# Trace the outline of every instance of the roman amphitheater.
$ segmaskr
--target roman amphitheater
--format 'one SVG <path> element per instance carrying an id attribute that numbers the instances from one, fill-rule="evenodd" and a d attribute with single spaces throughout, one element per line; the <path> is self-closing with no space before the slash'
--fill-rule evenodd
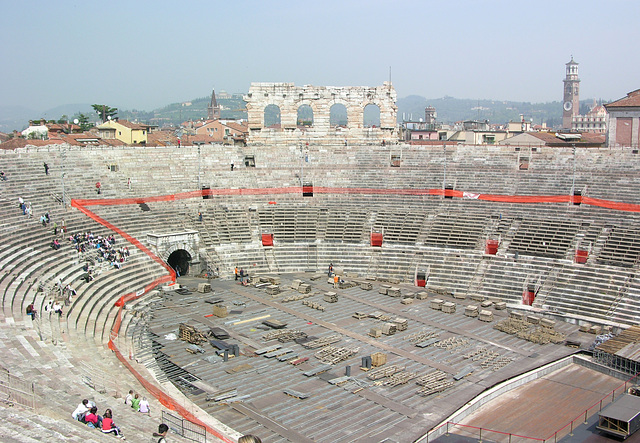
<path id="1" fill-rule="evenodd" d="M 640 233 L 640 156 L 631 148 L 620 149 L 450 145 L 412 145 L 395 142 L 395 91 L 387 85 L 372 91 L 314 91 L 317 100 L 344 102 L 352 126 L 343 130 L 288 127 L 283 107 L 283 129 L 265 129 L 260 118 L 268 94 L 256 86 L 248 100 L 251 133 L 248 146 L 114 147 L 29 146 L 13 151 L 0 150 L 0 168 L 9 178 L 0 182 L 3 221 L 0 249 L 2 309 L 0 435 L 1 441 L 101 441 L 109 438 L 69 417 L 81 398 L 94 399 L 101 411 L 109 406 L 129 441 L 147 442 L 160 421 L 171 425 L 170 441 L 236 441 L 243 434 L 258 435 L 266 442 L 558 441 L 591 432 L 599 411 L 633 384 L 634 359 L 590 348 L 598 336 L 619 334 L 638 324 Z M 91 231 L 95 236 L 115 235 L 117 248 L 127 245 L 131 255 L 119 270 L 99 258 L 93 249 L 79 254 L 67 237 Z M 379 103 L 383 126 L 367 129 L 350 119 L 368 101 Z M 151 414 L 137 414 L 122 403 L 130 388 L 151 400 Z M 47 300 L 59 299 L 66 284 L 77 291 L 60 316 L 44 311 Z M 66 225 L 59 250 L 51 248 L 54 221 L 59 226 Z M 35 216 L 27 218 L 17 206 L 19 197 L 31 203 Z M 234 268 L 248 272 L 249 283 L 234 279 Z M 39 313 L 33 320 L 24 311 L 32 302 Z M 38 218 L 47 210 L 52 222 L 45 228 Z M 327 276 L 330 264 L 339 280 Z M 291 106 L 304 103 L 306 91 Z M 314 108 L 319 123 L 324 108 Z M 93 280 L 87 279 L 86 264 L 93 272 Z"/>

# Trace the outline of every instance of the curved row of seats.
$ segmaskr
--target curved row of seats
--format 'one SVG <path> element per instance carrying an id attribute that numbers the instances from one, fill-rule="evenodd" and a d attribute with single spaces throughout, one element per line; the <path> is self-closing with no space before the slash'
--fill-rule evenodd
<path id="1" fill-rule="evenodd" d="M 90 209 L 145 244 L 148 232 L 169 233 L 184 229 L 199 230 L 203 244 L 223 274 L 229 275 L 237 264 L 252 273 L 324 270 L 330 261 L 350 273 L 412 281 L 416 269 L 429 269 L 429 284 L 464 294 L 498 298 L 517 305 L 526 283 L 540 284 L 540 305 L 575 316 L 634 324 L 640 290 L 637 277 L 637 262 L 631 260 L 631 266 L 611 266 L 612 257 L 628 262 L 624 242 L 608 242 L 612 226 L 632 232 L 639 219 L 636 215 L 583 206 L 504 204 L 426 196 L 378 195 L 336 195 L 316 193 L 312 199 L 296 194 L 228 196 L 148 204 L 149 212 L 136 205 L 94 206 Z M 91 230 L 105 235 L 108 230 L 75 209 L 65 208 L 56 201 L 62 194 L 61 172 L 64 162 L 66 199 L 97 199 L 95 181 L 101 181 L 102 198 L 125 198 L 193 191 L 203 184 L 225 189 L 297 187 L 300 183 L 300 159 L 288 148 L 274 148 L 269 156 L 257 156 L 258 167 L 229 171 L 228 160 L 256 151 L 250 147 L 206 151 L 199 159 L 194 148 L 67 149 L 38 149 L 0 153 L 0 168 L 9 178 L 0 184 L 0 207 L 3 241 L 0 245 L 0 291 L 5 324 L 29 324 L 23 309 L 34 300 L 40 312 L 54 283 L 75 284 L 78 295 L 62 317 L 43 317 L 34 330 L 64 346 L 96 349 L 99 356 L 119 310 L 113 304 L 124 294 L 136 291 L 167 271 L 135 248 L 122 270 L 105 270 L 89 283 L 79 283 L 83 262 L 67 241 L 59 251 L 49 248 L 53 228 L 39 225 L 39 215 L 48 210 L 57 225 L 65 217 L 69 233 Z M 517 170 L 518 152 L 507 148 L 460 147 L 447 152 L 447 183 L 471 192 L 528 195 L 569 193 L 572 181 L 573 158 L 569 150 L 532 152 L 528 171 Z M 311 162 L 304 165 L 303 177 L 319 187 L 422 189 L 442 187 L 444 156 L 442 150 L 404 147 L 401 168 L 387 166 L 389 155 L 401 147 L 378 148 L 369 146 L 332 153 L 311 149 Z M 589 195 L 637 204 L 638 174 L 638 157 L 623 151 L 617 159 L 603 151 L 579 152 L 576 182 L 581 190 L 589 185 Z M 127 306 L 119 341 L 126 350 L 144 336 L 145 299 Z M 526 241 L 536 223 L 547 229 L 552 243 L 560 219 L 574 222 L 575 232 L 562 236 L 562 251 L 553 250 L 553 257 L 544 257 L 545 249 Z M 592 243 L 592 253 L 586 265 L 571 264 L 572 251 L 580 240 Z M 502 242 L 499 257 L 483 257 L 485 237 L 500 235 Z M 31 201 L 36 211 L 30 221 L 18 211 L 17 197 Z M 369 232 L 386 231 L 382 249 L 369 246 Z M 260 234 L 275 233 L 275 248 L 262 248 Z M 92 362 L 92 372 L 107 375 L 108 371 L 101 361 Z M 45 176 L 42 162 L 50 164 L 49 176 Z M 600 252 L 609 262 L 598 263 Z M 83 372 L 72 363 L 77 377 Z M 132 190 L 127 185 L 127 178 L 132 177 Z M 533 217 L 537 222 L 521 223 Z"/>

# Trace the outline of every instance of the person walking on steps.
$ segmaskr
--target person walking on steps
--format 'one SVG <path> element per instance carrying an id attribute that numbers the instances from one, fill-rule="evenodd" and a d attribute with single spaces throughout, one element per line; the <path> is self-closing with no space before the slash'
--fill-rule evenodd
<path id="1" fill-rule="evenodd" d="M 43 165 L 45 172 L 46 175 L 50 175 L 48 174 L 49 168 L 49 167 L 47 163 L 45 162 L 44 161 Z"/>

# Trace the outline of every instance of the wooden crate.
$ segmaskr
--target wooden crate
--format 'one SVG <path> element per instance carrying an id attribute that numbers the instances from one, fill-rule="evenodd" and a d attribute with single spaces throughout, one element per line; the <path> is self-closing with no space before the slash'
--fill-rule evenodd
<path id="1" fill-rule="evenodd" d="M 478 315 L 478 308 L 477 306 L 469 305 L 467 306 L 466 307 L 464 313 L 465 316 L 472 317 L 477 317 Z"/>
<path id="2" fill-rule="evenodd" d="M 378 367 L 383 365 L 387 363 L 387 354 L 379 352 L 378 352 L 371 354 L 372 366 L 373 367 Z"/>
<path id="3" fill-rule="evenodd" d="M 456 311 L 456 304 L 452 302 L 444 302 L 441 307 L 442 312 L 449 313 L 455 313 Z"/>
<path id="4" fill-rule="evenodd" d="M 227 317 L 228 313 L 228 311 L 227 306 L 215 305 L 214 304 L 213 310 L 213 314 L 214 316 L 222 318 Z"/>

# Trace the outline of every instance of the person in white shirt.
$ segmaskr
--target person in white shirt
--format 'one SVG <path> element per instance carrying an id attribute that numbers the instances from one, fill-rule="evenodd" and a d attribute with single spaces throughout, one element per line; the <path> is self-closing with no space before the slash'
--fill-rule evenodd
<path id="1" fill-rule="evenodd" d="M 134 392 L 133 390 L 130 390 L 128 394 L 125 399 L 124 403 L 127 405 L 131 406 Z"/>
<path id="2" fill-rule="evenodd" d="M 89 410 L 88 403 L 90 402 L 86 399 L 84 399 L 77 407 L 73 412 L 72 414 L 72 418 L 76 420 L 83 421 L 84 417 L 84 416 Z"/>
<path id="3" fill-rule="evenodd" d="M 140 401 L 138 411 L 142 413 L 149 413 L 150 411 L 150 407 L 149 403 L 146 398 L 147 397 L 143 397 L 142 401 Z"/>

